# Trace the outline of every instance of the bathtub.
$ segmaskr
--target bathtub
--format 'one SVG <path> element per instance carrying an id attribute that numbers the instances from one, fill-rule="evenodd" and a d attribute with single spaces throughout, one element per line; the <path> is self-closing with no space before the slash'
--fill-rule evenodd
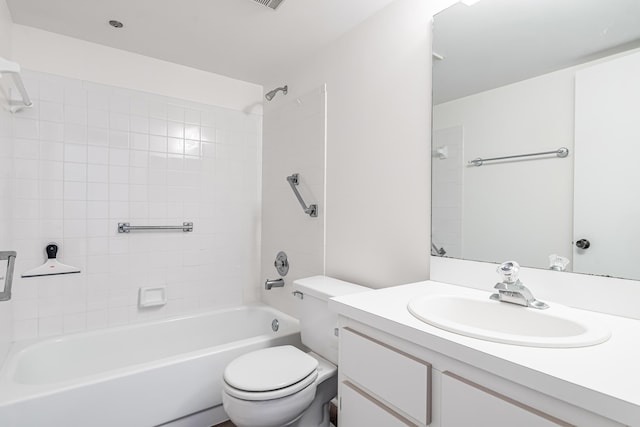
<path id="1" fill-rule="evenodd" d="M 249 351 L 284 344 L 301 345 L 297 320 L 267 306 L 254 305 L 190 316 L 71 335 L 28 343 L 15 343 L 0 373 L 0 427 L 128 427 L 170 426 L 175 427 L 209 427 L 227 419 L 222 406 L 222 376 L 225 366 L 234 358 Z M 275 318 L 278 324 L 277 332 L 271 326 Z"/>

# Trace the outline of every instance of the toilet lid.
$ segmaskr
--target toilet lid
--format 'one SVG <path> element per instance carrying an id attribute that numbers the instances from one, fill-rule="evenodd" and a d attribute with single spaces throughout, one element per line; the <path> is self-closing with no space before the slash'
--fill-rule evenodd
<path id="1" fill-rule="evenodd" d="M 303 380 L 316 370 L 318 361 L 295 347 L 288 345 L 258 350 L 241 356 L 232 361 L 226 368 L 224 374 L 224 379 L 227 384 L 235 389 L 252 392 L 266 392 L 288 387 Z"/>

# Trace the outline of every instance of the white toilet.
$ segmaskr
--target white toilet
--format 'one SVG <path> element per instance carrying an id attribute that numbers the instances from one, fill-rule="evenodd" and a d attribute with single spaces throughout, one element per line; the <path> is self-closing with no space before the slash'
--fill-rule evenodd
<path id="1" fill-rule="evenodd" d="M 227 366 L 224 373 L 223 406 L 232 422 L 239 427 L 329 427 L 329 403 L 337 394 L 337 360 L 338 356 L 337 315 L 329 310 L 328 301 L 331 297 L 366 291 L 371 289 L 324 276 L 316 276 L 294 281 L 294 293 L 299 299 L 300 324 L 302 343 L 313 351 L 306 353 L 292 346 L 280 346 L 255 351 L 238 357 Z"/>

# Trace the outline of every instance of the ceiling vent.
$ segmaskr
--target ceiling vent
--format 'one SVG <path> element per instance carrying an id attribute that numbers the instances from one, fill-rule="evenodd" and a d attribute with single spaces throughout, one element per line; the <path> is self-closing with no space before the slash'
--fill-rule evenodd
<path id="1" fill-rule="evenodd" d="M 263 5 L 275 10 L 279 7 L 284 0 L 253 0 L 256 2 Z"/>

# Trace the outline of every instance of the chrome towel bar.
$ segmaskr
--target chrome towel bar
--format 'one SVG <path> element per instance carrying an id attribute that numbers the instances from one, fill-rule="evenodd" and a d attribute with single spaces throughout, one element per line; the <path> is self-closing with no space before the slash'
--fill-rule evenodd
<path id="1" fill-rule="evenodd" d="M 482 158 L 478 158 L 468 161 L 468 166 L 482 166 L 485 162 L 510 159 L 527 157 L 547 155 L 555 154 L 558 157 L 563 158 L 568 156 L 569 151 L 566 147 L 562 147 L 557 150 L 544 152 L 516 155 L 507 156 L 491 158 L 484 159 Z"/>
<path id="2" fill-rule="evenodd" d="M 307 213 L 311 217 L 318 217 L 318 208 L 316 204 L 312 204 L 308 207 L 302 198 L 297 188 L 299 184 L 299 175 L 297 172 L 286 178 L 292 189 L 296 197 L 304 211 L 306 215 Z"/>
<path id="3" fill-rule="evenodd" d="M 181 230 L 184 232 L 193 232 L 193 222 L 183 222 L 183 225 L 173 226 L 160 226 L 156 225 L 144 226 L 131 226 L 130 223 L 118 223 L 118 233 L 128 233 L 131 231 L 141 231 L 164 230 Z"/>

